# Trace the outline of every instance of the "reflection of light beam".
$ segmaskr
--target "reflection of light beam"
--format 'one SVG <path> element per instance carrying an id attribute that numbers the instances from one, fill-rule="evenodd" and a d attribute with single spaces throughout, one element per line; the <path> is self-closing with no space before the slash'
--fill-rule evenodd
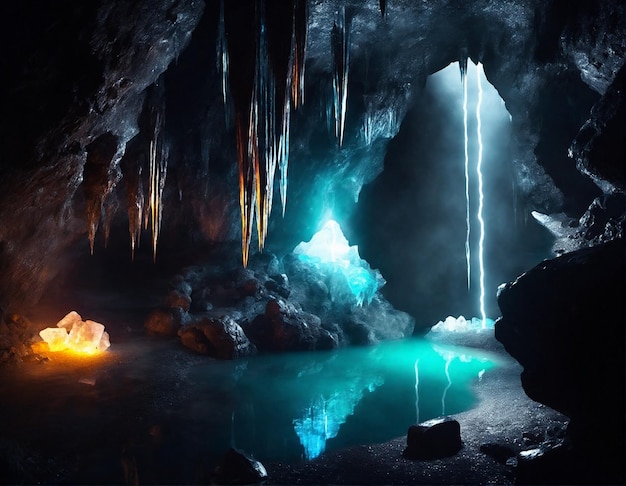
<path id="1" fill-rule="evenodd" d="M 452 383 L 449 371 L 449 367 L 451 362 L 453 358 L 449 357 L 446 360 L 445 369 L 445 373 L 448 383 L 446 387 L 443 392 L 441 401 L 442 405 L 442 415 L 445 415 L 445 401 L 447 393 L 449 389 L 452 385 Z"/>
<path id="2" fill-rule="evenodd" d="M 480 228 L 479 249 L 478 248 L 479 256 L 480 292 L 480 309 L 483 329 L 486 325 L 485 300 L 484 267 L 484 257 L 483 253 L 484 247 L 485 231 L 483 215 L 483 201 L 484 197 L 483 190 L 482 163 L 483 146 L 481 128 L 481 106 L 483 93 L 481 81 L 482 69 L 482 64 L 478 62 L 477 69 L 477 79 L 478 99 L 476 109 L 478 152 L 477 164 L 476 168 L 478 180 L 479 204 L 477 216 Z"/>
<path id="3" fill-rule="evenodd" d="M 416 423 L 420 423 L 419 400 L 419 381 L 418 364 L 419 360 L 420 359 L 416 360 L 414 365 L 415 375 L 415 384 L 416 400 L 415 404 L 416 408 Z"/>
<path id="4" fill-rule="evenodd" d="M 467 65 L 465 65 L 465 71 L 462 75 L 463 93 L 463 106 L 464 128 L 464 152 L 465 162 L 464 166 L 465 172 L 465 185 L 466 207 L 466 238 L 465 247 L 467 267 L 467 283 L 468 289 L 470 288 L 471 268 L 470 237 L 470 205 L 469 182 L 469 165 L 468 142 L 467 103 Z"/>

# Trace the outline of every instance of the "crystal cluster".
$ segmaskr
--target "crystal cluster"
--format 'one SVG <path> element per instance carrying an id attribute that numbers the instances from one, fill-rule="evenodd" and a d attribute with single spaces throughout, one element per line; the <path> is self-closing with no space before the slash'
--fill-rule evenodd
<path id="1" fill-rule="evenodd" d="M 72 311 L 57 323 L 56 327 L 43 329 L 39 334 L 44 341 L 48 344 L 50 351 L 56 351 L 71 350 L 77 352 L 88 354 L 104 351 L 110 347 L 109 334 L 104 330 L 105 326 L 99 323 L 89 320 L 83 321 L 80 315 L 76 311 Z"/>

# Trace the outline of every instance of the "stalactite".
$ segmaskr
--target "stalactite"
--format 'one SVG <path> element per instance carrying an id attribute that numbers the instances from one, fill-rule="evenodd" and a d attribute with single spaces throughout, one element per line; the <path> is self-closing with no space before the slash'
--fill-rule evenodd
<path id="1" fill-rule="evenodd" d="M 237 144 L 240 194 L 240 202 L 242 233 L 242 258 L 244 267 L 247 266 L 252 232 L 252 225 L 254 217 L 255 199 L 256 192 L 255 187 L 254 167 L 249 154 L 249 150 L 248 135 L 244 123 L 238 114 L 236 123 L 237 131 Z"/>
<path id="2" fill-rule="evenodd" d="M 156 254 L 161 224 L 163 207 L 162 206 L 162 196 L 167 174 L 167 168 L 168 156 L 162 133 L 164 119 L 163 108 L 156 108 L 152 114 L 152 122 L 153 132 L 149 147 L 149 209 L 150 225 L 152 233 L 153 258 L 156 262 Z"/>
<path id="3" fill-rule="evenodd" d="M 124 178 L 126 182 L 127 202 L 127 208 L 129 224 L 129 231 L 131 243 L 131 259 L 134 260 L 135 249 L 139 247 L 142 228 L 142 222 L 144 210 L 145 200 L 142 181 L 142 166 L 137 159 L 134 163 L 129 163 L 130 167 L 124 171 Z"/>
<path id="4" fill-rule="evenodd" d="M 83 171 L 83 188 L 85 199 L 87 222 L 87 230 L 91 255 L 94 251 L 95 238 L 102 212 L 104 200 L 119 179 L 119 174 L 113 166 L 113 158 L 117 152 L 117 139 L 112 133 L 108 132 L 95 139 L 87 148 L 87 159 Z"/>
<path id="5" fill-rule="evenodd" d="M 103 229 L 104 243 L 105 249 L 108 245 L 109 238 L 110 236 L 110 232 L 114 218 L 117 213 L 119 206 L 118 199 L 114 189 L 112 189 L 107 196 L 104 201 L 103 206 Z"/>
<path id="6" fill-rule="evenodd" d="M 349 65 L 350 26 L 346 21 L 345 7 L 342 6 L 338 15 L 338 19 L 334 24 L 331 33 L 331 43 L 333 66 L 334 113 L 335 121 L 335 134 L 340 147 L 342 146 L 344 137 L 347 104 Z"/>
<path id="7" fill-rule="evenodd" d="M 254 171 L 256 183 L 256 216 L 259 250 L 263 249 L 272 207 L 273 185 L 277 162 L 276 117 L 275 83 L 268 55 L 264 4 L 262 0 L 259 4 L 258 19 L 259 24 L 258 31 L 256 59 L 256 71 L 251 104 L 248 151 L 254 166 Z"/>
<path id="8" fill-rule="evenodd" d="M 291 100 L 293 104 L 293 108 L 297 109 L 304 104 L 305 96 L 305 65 L 306 47 L 308 26 L 307 5 L 306 0 L 294 0 L 292 47 L 293 51 L 293 57 L 291 69 Z"/>
<path id="9" fill-rule="evenodd" d="M 218 32 L 216 46 L 216 67 L 221 76 L 222 94 L 225 116 L 226 126 L 231 127 L 231 115 L 229 95 L 229 57 L 228 46 L 225 27 L 224 10 L 224 0 L 220 0 L 220 16 L 218 24 Z"/>
<path id="10" fill-rule="evenodd" d="M 249 26 L 254 35 L 249 40 L 255 45 L 252 51 L 245 48 L 251 44 L 238 44 L 237 48 L 249 57 L 254 56 L 254 66 L 252 70 L 244 69 L 237 56 L 232 57 L 230 86 L 233 90 L 237 139 L 242 233 L 242 256 L 244 267 L 248 262 L 253 222 L 256 222 L 259 251 L 263 250 L 268 231 L 273 202 L 275 180 L 279 171 L 279 188 L 283 217 L 286 211 L 291 114 L 292 107 L 301 106 L 304 101 L 304 69 L 306 49 L 307 22 L 306 0 L 293 0 L 288 9 L 279 4 L 257 0 L 254 4 L 254 22 Z M 224 24 L 227 31 L 232 24 L 230 15 L 226 15 Z M 243 22 L 250 20 L 251 12 L 243 12 Z"/>

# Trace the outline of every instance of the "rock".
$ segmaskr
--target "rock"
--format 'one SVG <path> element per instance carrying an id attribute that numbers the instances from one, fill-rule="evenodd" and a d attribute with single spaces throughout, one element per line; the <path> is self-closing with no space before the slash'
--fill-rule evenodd
<path id="1" fill-rule="evenodd" d="M 189 295 L 185 294 L 178 290 L 171 290 L 166 297 L 165 302 L 165 306 L 172 308 L 179 307 L 185 312 L 189 311 L 191 304 L 191 298 Z"/>
<path id="2" fill-rule="evenodd" d="M 442 417 L 423 422 L 409 427 L 407 435 L 407 446 L 403 452 L 404 456 L 411 459 L 433 459 L 447 457 L 454 455 L 461 449 L 462 445 L 459 422 L 449 417 Z"/>
<path id="3" fill-rule="evenodd" d="M 576 160 L 577 168 L 592 179 L 605 193 L 616 192 L 624 192 L 626 179 L 626 173 L 624 161 L 626 157 L 624 145 L 624 121 L 626 117 L 626 100 L 624 93 L 626 86 L 626 65 L 623 65 L 601 99 L 592 107 L 590 117 L 580 130 L 569 150 L 570 155 Z"/>
<path id="4" fill-rule="evenodd" d="M 287 285 L 287 279 L 285 275 L 284 282 L 279 281 L 278 279 L 273 277 L 267 280 L 264 284 L 267 289 L 271 292 L 273 292 L 280 296 L 280 297 L 287 298 L 290 296 L 291 292 Z M 279 275 L 278 277 L 283 277 Z"/>
<path id="5" fill-rule="evenodd" d="M 240 285 L 238 289 L 241 296 L 246 297 L 254 297 L 256 294 L 260 286 L 258 280 L 254 278 L 252 278 L 245 281 Z"/>
<path id="6" fill-rule="evenodd" d="M 191 285 L 186 281 L 182 275 L 178 274 L 171 279 L 170 283 L 170 287 L 174 290 L 178 291 L 184 295 L 190 297 L 193 289 Z"/>
<path id="7" fill-rule="evenodd" d="M 524 390 L 530 398 L 554 408 L 571 418 L 567 433 L 574 446 L 604 465 L 599 468 L 606 472 L 606 462 L 620 464 L 619 471 L 613 470 L 614 478 L 623 478 L 624 440 L 624 347 L 625 326 L 624 239 L 617 239 L 604 244 L 566 254 L 538 265 L 521 276 L 514 282 L 501 286 L 498 292 L 498 300 L 502 313 L 495 326 L 495 336 L 512 356 L 524 367 L 521 377 Z"/>
<path id="8" fill-rule="evenodd" d="M 272 299 L 267 304 L 265 314 L 257 316 L 254 320 L 245 327 L 245 332 L 260 349 L 268 351 L 314 350 L 320 337 L 321 323 L 319 317 L 299 310 L 283 301 Z"/>
<path id="9" fill-rule="evenodd" d="M 235 485 L 256 484 L 266 480 L 268 476 L 266 469 L 261 463 L 245 453 L 243 451 L 231 448 L 224 455 L 214 470 L 212 479 L 214 483 L 221 484 L 231 484 Z"/>
<path id="10" fill-rule="evenodd" d="M 157 308 L 149 314 L 144 324 L 145 329 L 150 333 L 161 336 L 171 337 L 176 336 L 181 324 L 180 320 L 172 310 L 163 308 Z"/>
<path id="11" fill-rule="evenodd" d="M 179 332 L 183 345 L 198 353 L 221 359 L 233 359 L 257 353 L 256 348 L 250 341 L 240 326 L 231 318 L 227 316 L 223 316 L 219 318 L 203 318 L 193 323 L 183 327 Z"/>

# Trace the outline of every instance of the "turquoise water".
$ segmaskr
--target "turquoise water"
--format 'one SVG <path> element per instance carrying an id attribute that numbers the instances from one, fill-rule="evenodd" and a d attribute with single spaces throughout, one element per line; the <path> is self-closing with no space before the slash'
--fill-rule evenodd
<path id="1" fill-rule="evenodd" d="M 230 445 L 243 449 L 262 461 L 293 461 L 312 459 L 324 452 L 359 444 L 382 442 L 404 435 L 411 424 L 442 415 L 458 413 L 474 406 L 477 401 L 471 385 L 495 366 L 495 362 L 478 350 L 434 345 L 418 339 L 381 343 L 377 346 L 344 349 L 340 351 L 257 356 L 246 360 L 230 362 L 210 362 L 196 366 L 187 377 L 195 390 L 192 400 L 178 411 L 195 422 L 194 429 L 204 429 L 201 435 L 210 439 L 209 447 L 221 452 Z"/>

